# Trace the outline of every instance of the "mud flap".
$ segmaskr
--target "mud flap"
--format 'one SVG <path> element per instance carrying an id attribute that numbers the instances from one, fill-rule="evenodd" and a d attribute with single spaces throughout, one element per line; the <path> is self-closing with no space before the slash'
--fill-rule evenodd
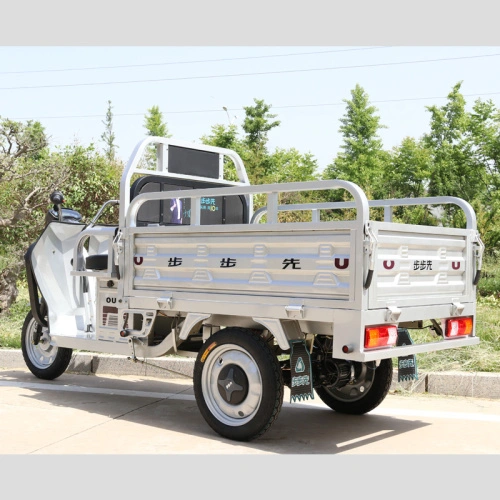
<path id="1" fill-rule="evenodd" d="M 401 356 L 398 357 L 398 382 L 413 380 L 418 380 L 417 365 L 416 354 L 411 354 L 413 355 Z M 399 346 L 410 345 L 414 344 L 407 329 L 403 328 L 398 328 L 398 337 L 396 345 Z"/>
<path id="2" fill-rule="evenodd" d="M 314 399 L 314 394 L 312 382 L 311 361 L 309 352 L 304 340 L 290 341 L 291 349 L 290 359 L 291 381 L 291 395 L 290 402 L 305 400 L 309 398 Z"/>

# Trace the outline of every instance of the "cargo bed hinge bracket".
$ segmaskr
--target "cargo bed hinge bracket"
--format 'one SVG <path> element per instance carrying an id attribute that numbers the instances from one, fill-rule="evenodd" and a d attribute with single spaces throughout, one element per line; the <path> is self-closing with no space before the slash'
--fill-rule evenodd
<path id="1" fill-rule="evenodd" d="M 173 305 L 173 298 L 171 293 L 168 297 L 164 297 L 160 298 L 157 299 L 157 302 L 159 309 L 172 309 Z"/>
<path id="2" fill-rule="evenodd" d="M 463 312 L 465 305 L 457 301 L 454 301 L 452 304 L 450 312 L 451 317 L 452 316 L 460 316 Z"/>
<path id="3" fill-rule="evenodd" d="M 398 321 L 401 314 L 401 310 L 395 306 L 388 306 L 387 309 L 385 316 L 385 321 L 390 322 L 396 322 Z"/>
<path id="4" fill-rule="evenodd" d="M 302 305 L 289 305 L 285 307 L 285 310 L 288 318 L 293 319 L 299 319 L 304 318 L 304 306 Z"/>

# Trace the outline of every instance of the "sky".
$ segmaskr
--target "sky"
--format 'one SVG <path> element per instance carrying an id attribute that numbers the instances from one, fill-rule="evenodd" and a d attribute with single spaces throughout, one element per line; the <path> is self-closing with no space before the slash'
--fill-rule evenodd
<path id="1" fill-rule="evenodd" d="M 333 160 L 341 145 L 340 120 L 346 110 L 345 99 L 350 99 L 352 89 L 358 84 L 363 87 L 386 128 L 380 130 L 380 136 L 386 149 L 399 145 L 405 136 L 418 138 L 429 130 L 430 112 L 425 108 L 432 105 L 443 106 L 454 85 L 460 82 L 469 110 L 476 99 L 491 99 L 500 109 L 500 45 L 397 45 L 385 44 L 345 45 L 337 43 L 324 45 L 232 45 L 96 46 L 58 45 L 0 46 L 0 117 L 21 120 L 38 120 L 44 125 L 53 148 L 78 142 L 83 145 L 93 143 L 100 148 L 105 147 L 101 139 L 108 102 L 111 101 L 118 157 L 127 161 L 135 145 L 145 137 L 144 117 L 150 107 L 158 106 L 173 138 L 197 143 L 216 124 L 236 124 L 240 133 L 245 107 L 255 105 L 254 99 L 264 99 L 281 124 L 269 132 L 269 149 L 290 148 L 315 156 L 320 171 Z"/>

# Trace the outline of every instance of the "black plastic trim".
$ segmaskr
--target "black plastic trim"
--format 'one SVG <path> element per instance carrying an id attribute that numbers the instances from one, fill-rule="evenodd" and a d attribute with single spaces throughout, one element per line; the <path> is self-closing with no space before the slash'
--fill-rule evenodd
<path id="1" fill-rule="evenodd" d="M 373 275 L 373 270 L 369 269 L 371 270 L 368 270 L 367 276 L 364 284 L 364 288 L 367 289 L 370 287 L 372 281 Z"/>
<path id="2" fill-rule="evenodd" d="M 45 319 L 45 315 L 42 310 L 41 300 L 38 293 L 39 288 L 33 269 L 31 261 L 32 253 L 36 244 L 36 242 L 30 246 L 25 254 L 25 258 L 27 281 L 29 293 L 31 311 L 34 319 L 40 325 L 48 328 L 48 324 Z"/>

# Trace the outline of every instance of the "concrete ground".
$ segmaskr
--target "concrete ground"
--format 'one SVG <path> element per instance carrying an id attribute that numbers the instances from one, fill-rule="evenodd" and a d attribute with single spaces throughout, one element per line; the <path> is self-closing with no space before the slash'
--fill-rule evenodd
<path id="1" fill-rule="evenodd" d="M 304 401 L 291 403 L 289 389 L 285 390 L 283 408 L 272 426 L 262 437 L 250 442 L 231 441 L 216 434 L 203 419 L 195 400 L 192 382 L 189 378 L 166 379 L 137 375 L 97 375 L 85 376 L 66 373 L 54 381 L 39 380 L 25 368 L 0 371 L 0 455 L 60 456 L 65 455 L 136 455 L 173 456 L 226 455 L 236 456 L 275 455 L 403 455 L 470 454 L 492 455 L 500 452 L 500 400 L 389 393 L 381 405 L 368 414 L 360 416 L 346 415 L 331 411 L 318 397 Z M 138 457 L 131 462 L 143 464 Z M 210 467 L 212 461 L 207 461 L 203 466 Z"/>

